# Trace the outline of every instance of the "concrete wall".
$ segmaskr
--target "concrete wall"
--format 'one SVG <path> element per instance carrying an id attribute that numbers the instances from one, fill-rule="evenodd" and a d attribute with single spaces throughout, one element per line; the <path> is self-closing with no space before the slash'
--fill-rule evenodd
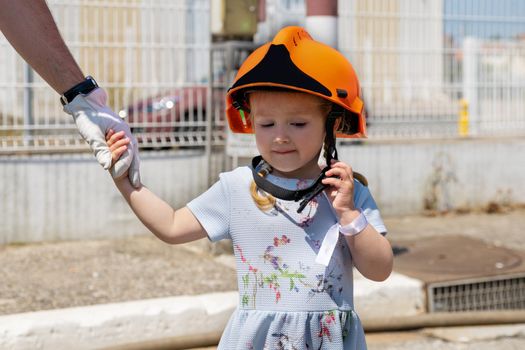
<path id="1" fill-rule="evenodd" d="M 103 238 L 112 238 L 144 233 L 148 232 L 134 215 L 115 187 L 108 173 L 99 166 L 90 154 L 73 155 L 18 157 L 0 157 L 0 243 Z M 205 190 L 207 186 L 206 159 L 203 152 L 172 152 L 143 152 L 141 160 L 141 176 L 144 184 L 174 207 L 180 207 Z M 223 166 L 224 155 L 214 154 L 212 172 L 217 174 Z"/>
<path id="2" fill-rule="evenodd" d="M 452 209 L 485 207 L 490 201 L 500 204 L 525 203 L 525 139 L 468 139 L 433 141 L 380 143 L 369 143 L 363 146 L 355 145 L 339 149 L 339 157 L 352 165 L 354 170 L 363 173 L 368 179 L 372 193 L 379 205 L 383 215 L 392 215 L 415 214 L 423 212 L 426 208 L 439 211 Z"/>
<path id="3" fill-rule="evenodd" d="M 343 145 L 339 147 L 340 158 L 350 163 L 355 170 L 365 174 L 369 181 L 371 190 L 384 215 L 399 215 L 421 213 L 426 206 L 438 210 L 484 206 L 491 201 L 502 203 L 525 203 L 525 139 L 481 140 L 466 140 L 381 143 L 370 142 L 364 145 Z M 18 157 L 0 156 L 0 243 L 78 239 L 109 238 L 148 232 L 135 217 L 115 188 L 108 174 L 97 165 L 89 154 L 74 155 Z M 206 189 L 207 179 L 204 172 L 206 160 L 202 152 L 143 152 L 141 164 L 143 183 L 175 207 L 180 207 Z M 217 174 L 224 165 L 223 154 L 214 154 L 212 173 Z"/>

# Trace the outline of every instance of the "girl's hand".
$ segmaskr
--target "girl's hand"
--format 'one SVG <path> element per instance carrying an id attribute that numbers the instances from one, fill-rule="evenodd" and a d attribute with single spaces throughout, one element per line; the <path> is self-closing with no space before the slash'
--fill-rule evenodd
<path id="1" fill-rule="evenodd" d="M 327 178 L 323 179 L 321 183 L 331 186 L 327 189 L 327 193 L 338 216 L 342 226 L 350 223 L 360 214 L 355 208 L 353 195 L 354 191 L 354 181 L 352 168 L 347 164 L 340 161 L 332 160 L 331 169 L 326 172 Z"/>
<path id="2" fill-rule="evenodd" d="M 125 137 L 125 133 L 126 132 L 122 131 L 115 133 L 114 129 L 110 129 L 106 135 L 106 141 L 109 148 L 111 152 L 112 157 L 112 161 L 111 166 L 113 166 L 117 160 L 121 157 L 128 147 L 130 140 L 129 138 Z M 123 175 L 118 178 L 121 178 L 127 175 L 127 171 Z"/>

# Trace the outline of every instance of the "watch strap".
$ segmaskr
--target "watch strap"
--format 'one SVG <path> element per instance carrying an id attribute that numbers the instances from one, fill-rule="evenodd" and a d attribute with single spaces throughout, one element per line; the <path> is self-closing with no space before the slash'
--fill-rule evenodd
<path id="1" fill-rule="evenodd" d="M 81 94 L 85 95 L 89 93 L 98 87 L 98 85 L 94 78 L 90 76 L 87 76 L 84 81 L 74 86 L 65 92 L 60 98 L 62 105 L 65 105 L 71 102 L 77 95 Z"/>

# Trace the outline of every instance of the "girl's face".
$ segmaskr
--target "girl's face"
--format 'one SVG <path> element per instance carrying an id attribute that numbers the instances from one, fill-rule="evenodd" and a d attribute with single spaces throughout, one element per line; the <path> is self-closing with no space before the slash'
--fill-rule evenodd
<path id="1" fill-rule="evenodd" d="M 273 174 L 283 177 L 294 178 L 316 178 L 319 174 L 318 158 L 324 141 L 325 133 L 326 107 L 323 108 L 321 98 L 304 93 L 296 92 L 288 92 L 256 91 L 249 94 L 250 107 L 254 125 L 254 129 L 257 147 L 261 155 L 274 169 Z"/>

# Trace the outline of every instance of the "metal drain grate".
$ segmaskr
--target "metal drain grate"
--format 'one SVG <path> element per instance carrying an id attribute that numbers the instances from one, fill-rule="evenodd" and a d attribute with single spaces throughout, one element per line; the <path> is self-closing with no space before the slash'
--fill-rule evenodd
<path id="1" fill-rule="evenodd" d="M 429 284 L 428 287 L 429 312 L 452 312 L 475 311 L 500 310 L 510 310 L 525 309 L 525 275 L 515 275 L 511 276 L 499 276 L 458 281 L 456 282 L 445 282 Z"/>

